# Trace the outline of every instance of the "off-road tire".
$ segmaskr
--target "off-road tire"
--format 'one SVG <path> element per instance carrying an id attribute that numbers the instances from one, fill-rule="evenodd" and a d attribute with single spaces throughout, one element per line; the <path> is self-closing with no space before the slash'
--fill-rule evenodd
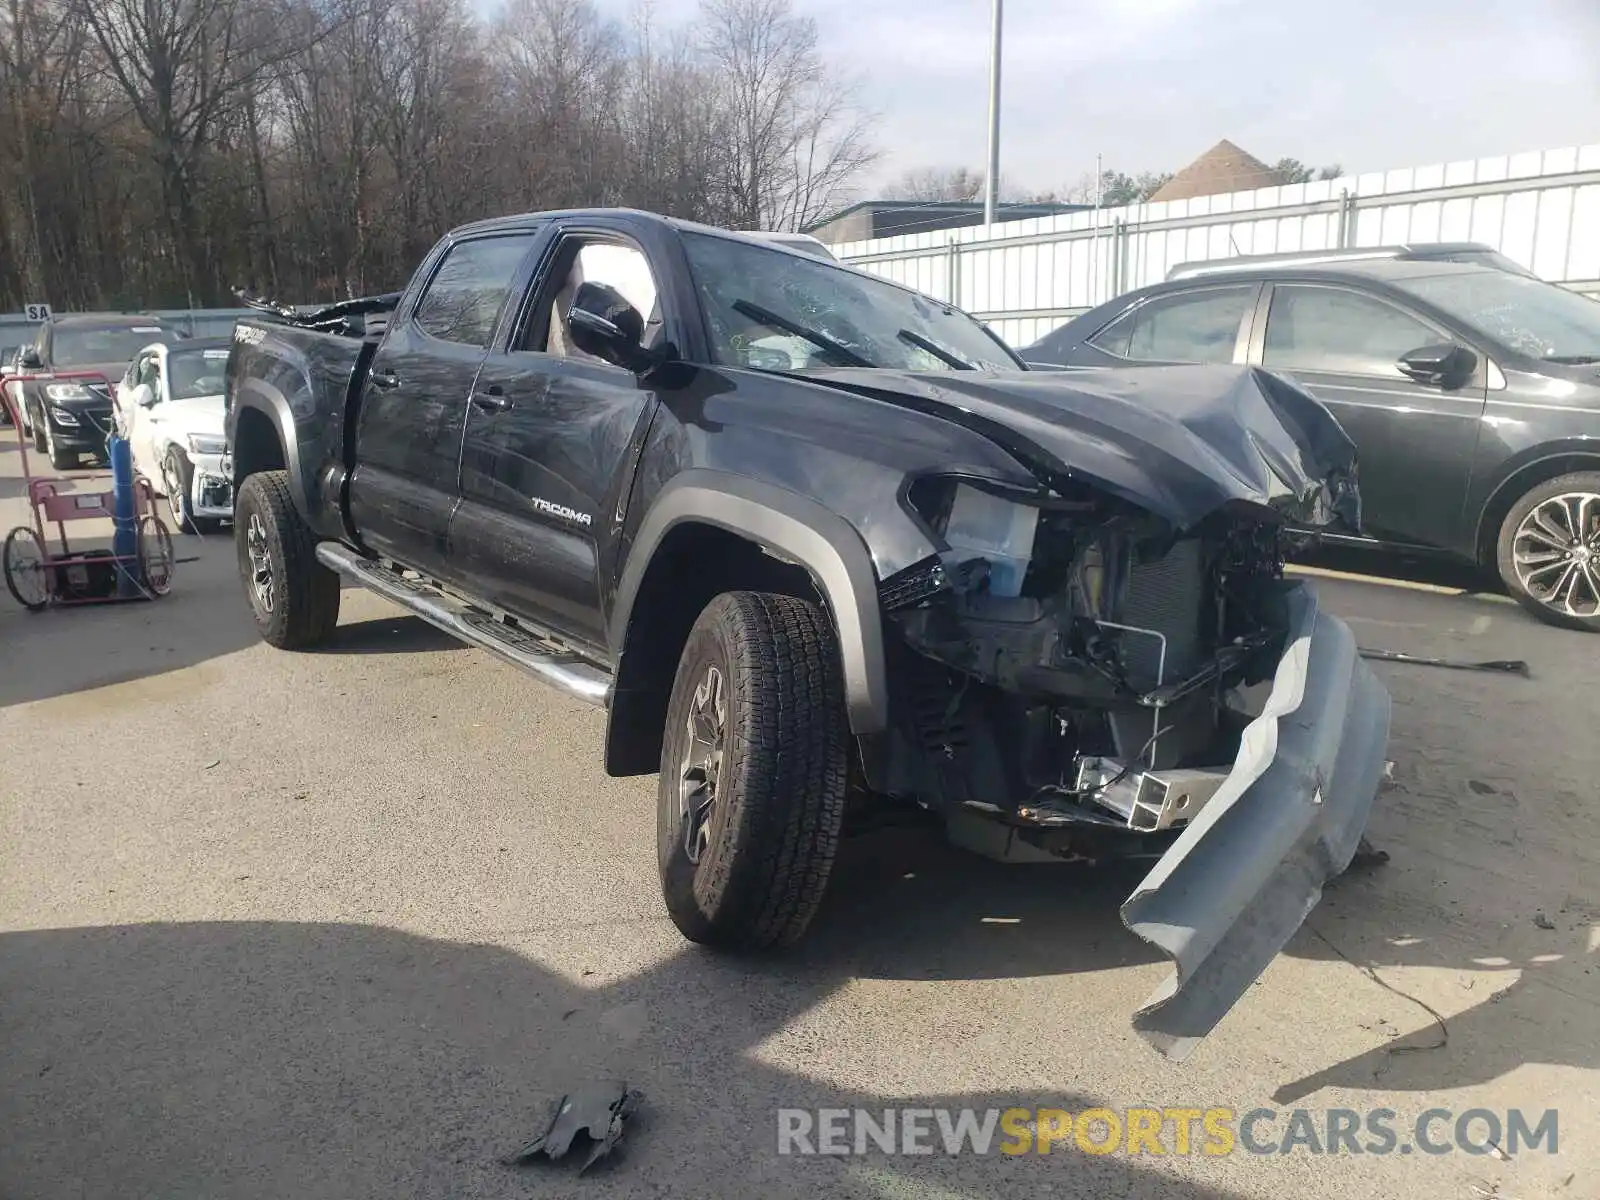
<path id="1" fill-rule="evenodd" d="M 718 596 L 700 614 L 684 646 L 667 710 L 658 800 L 658 858 L 664 899 L 673 922 L 687 939 L 723 950 L 751 952 L 792 943 L 804 933 L 823 897 L 837 848 L 846 803 L 849 738 L 837 641 L 826 612 L 817 605 L 782 595 L 736 591 Z M 706 842 L 694 863 L 685 844 L 686 822 L 679 803 L 684 757 L 691 744 L 688 727 L 696 693 L 713 667 L 722 673 L 726 702 L 721 766 Z"/>
<path id="2" fill-rule="evenodd" d="M 244 591 L 261 638 L 279 649 L 306 649 L 325 642 L 337 625 L 340 602 L 340 577 L 315 558 L 316 537 L 293 505 L 286 471 L 279 470 L 251 474 L 237 492 L 234 529 L 237 555 Z M 272 603 L 266 610 L 256 597 L 249 541 L 258 520 L 271 573 Z"/>
<path id="3" fill-rule="evenodd" d="M 193 466 L 188 456 L 176 445 L 168 447 L 164 460 L 163 489 L 169 488 L 169 477 L 175 476 L 179 484 L 179 491 L 175 503 L 172 494 L 168 494 L 169 510 L 180 532 L 188 534 L 204 535 L 216 532 L 219 522 L 217 518 L 201 518 L 193 515 L 191 498 L 193 487 Z"/>
<path id="4" fill-rule="evenodd" d="M 1560 476 L 1532 488 L 1514 504 L 1502 523 L 1496 546 L 1496 564 L 1500 578 L 1513 598 L 1541 621 L 1561 628 L 1600 633 L 1600 616 L 1573 615 L 1556 610 L 1528 592 L 1519 580 L 1513 556 L 1513 548 L 1518 528 L 1533 509 L 1553 497 L 1574 493 L 1600 494 L 1600 472 L 1588 471 Z"/>

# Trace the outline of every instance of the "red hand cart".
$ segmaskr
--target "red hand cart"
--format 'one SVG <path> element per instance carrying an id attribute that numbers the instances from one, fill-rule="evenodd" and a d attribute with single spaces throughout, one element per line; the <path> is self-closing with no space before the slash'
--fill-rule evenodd
<path id="1" fill-rule="evenodd" d="M 103 385 L 111 395 L 113 385 L 102 375 L 90 372 L 60 372 L 35 375 L 0 374 L 0 402 L 8 411 L 17 434 L 32 524 L 15 527 L 6 537 L 0 555 L 6 585 L 16 600 L 33 612 L 50 606 L 116 602 L 131 599 L 152 599 L 169 593 L 174 570 L 174 554 L 170 534 L 155 513 L 154 493 L 147 479 L 134 475 L 134 553 L 125 555 L 97 549 L 74 554 L 64 525 L 71 520 L 116 519 L 114 490 L 74 490 L 73 483 L 109 484 L 113 477 L 108 472 L 68 477 L 36 477 L 32 474 L 20 408 L 12 399 L 8 385 L 14 382 L 92 381 Z M 60 553 L 49 552 L 46 526 L 54 524 Z"/>

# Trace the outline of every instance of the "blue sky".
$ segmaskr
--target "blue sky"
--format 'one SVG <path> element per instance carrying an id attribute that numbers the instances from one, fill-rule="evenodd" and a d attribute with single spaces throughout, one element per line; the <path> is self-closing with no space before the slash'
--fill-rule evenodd
<path id="1" fill-rule="evenodd" d="M 1070 185 L 1092 169 L 1098 151 L 1108 167 L 1129 171 L 1177 169 L 1225 136 L 1267 162 L 1289 155 L 1314 164 L 1339 162 L 1349 170 L 1374 170 L 1600 141 L 1600 0 L 1006 0 L 1002 176 L 1032 189 Z M 911 166 L 984 164 L 989 0 L 794 0 L 796 11 L 816 19 L 824 49 L 841 67 L 863 77 L 865 101 L 878 112 L 877 141 L 886 154 L 876 176 L 890 180 Z M 672 23 L 691 18 L 696 0 L 654 0 L 659 20 Z M 602 8 L 621 17 L 632 0 L 600 0 Z"/>

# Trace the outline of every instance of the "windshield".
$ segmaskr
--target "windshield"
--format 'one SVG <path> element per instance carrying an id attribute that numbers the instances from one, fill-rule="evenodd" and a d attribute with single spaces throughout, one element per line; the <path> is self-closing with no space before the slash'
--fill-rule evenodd
<path id="1" fill-rule="evenodd" d="M 94 365 L 130 362 L 143 347 L 159 342 L 170 344 L 176 340 L 176 335 L 160 326 L 152 324 L 139 326 L 91 327 L 62 327 L 52 331 L 50 346 L 50 365 L 56 369 Z"/>
<path id="2" fill-rule="evenodd" d="M 730 238 L 686 232 L 684 240 L 695 282 L 711 328 L 713 356 L 719 362 L 760 369 L 785 371 L 819 367 L 861 366 L 928 371 L 959 369 L 1021 370 L 1021 364 L 974 319 L 925 297 L 849 269 Z"/>
<path id="3" fill-rule="evenodd" d="M 171 392 L 170 399 L 181 400 L 220 395 L 224 392 L 226 367 L 229 352 L 227 348 L 213 348 L 204 350 L 174 349 L 168 354 L 168 373 Z"/>
<path id="4" fill-rule="evenodd" d="M 1536 279 L 1497 270 L 1421 277 L 1398 282 L 1401 287 L 1525 355 L 1551 361 L 1600 362 L 1600 303 L 1561 287 Z"/>

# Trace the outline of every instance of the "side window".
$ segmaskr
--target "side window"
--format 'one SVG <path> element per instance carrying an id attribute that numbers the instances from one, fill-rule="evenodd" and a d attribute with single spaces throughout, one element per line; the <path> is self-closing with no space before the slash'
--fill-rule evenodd
<path id="1" fill-rule="evenodd" d="M 1163 296 L 1148 301 L 1124 314 L 1090 340 L 1092 344 L 1110 354 L 1136 361 L 1212 363 L 1232 363 L 1241 322 L 1254 300 L 1257 289 L 1252 285 L 1202 289 Z"/>
<path id="2" fill-rule="evenodd" d="M 1263 360 L 1266 367 L 1288 370 L 1312 370 L 1403 378 L 1395 363 L 1406 352 L 1445 340 L 1441 335 L 1390 303 L 1339 288 L 1285 285 L 1275 288 L 1268 317 Z"/>
<path id="3" fill-rule="evenodd" d="M 596 283 L 613 288 L 645 319 L 643 344 L 649 348 L 659 338 L 662 325 L 657 286 L 645 254 L 635 246 L 611 241 L 574 239 L 558 253 L 553 277 L 546 285 L 537 309 L 532 315 L 520 349 L 584 359 L 590 357 L 571 343 L 566 326 L 573 299 L 582 283 Z"/>
<path id="4" fill-rule="evenodd" d="M 520 264 L 534 240 L 533 233 L 479 239 L 457 244 L 450 249 L 419 302 L 413 320 L 429 335 L 444 340 L 486 348 L 493 336 L 496 322 Z"/>

